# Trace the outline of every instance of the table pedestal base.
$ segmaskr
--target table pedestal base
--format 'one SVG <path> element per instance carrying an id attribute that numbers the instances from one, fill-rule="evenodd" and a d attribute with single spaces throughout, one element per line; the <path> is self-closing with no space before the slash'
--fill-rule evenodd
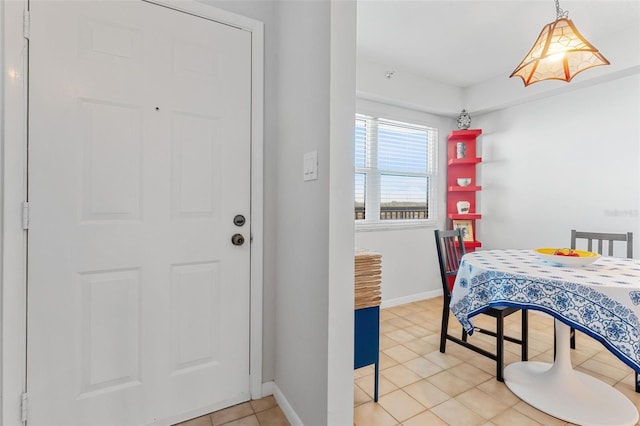
<path id="1" fill-rule="evenodd" d="M 635 425 L 639 418 L 637 409 L 629 399 L 611 386 L 593 377 L 574 370 L 571 365 L 569 343 L 569 326 L 556 320 L 556 359 L 554 364 L 539 362 L 520 362 L 511 364 L 505 367 L 504 374 L 505 383 L 513 393 L 529 404 L 554 417 L 579 425 Z"/>

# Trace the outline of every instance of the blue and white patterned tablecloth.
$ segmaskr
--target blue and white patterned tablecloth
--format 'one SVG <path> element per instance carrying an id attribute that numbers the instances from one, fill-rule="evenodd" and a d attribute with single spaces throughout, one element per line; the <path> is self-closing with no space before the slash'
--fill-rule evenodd
<path id="1" fill-rule="evenodd" d="M 470 335 L 473 330 L 472 317 L 488 307 L 513 306 L 545 312 L 602 342 L 608 349 L 633 369 L 640 373 L 640 260 L 608 257 L 602 257 L 592 264 L 584 267 L 564 267 L 551 265 L 540 259 L 533 250 L 487 250 L 464 254 L 455 283 L 450 306 L 453 313 Z"/>

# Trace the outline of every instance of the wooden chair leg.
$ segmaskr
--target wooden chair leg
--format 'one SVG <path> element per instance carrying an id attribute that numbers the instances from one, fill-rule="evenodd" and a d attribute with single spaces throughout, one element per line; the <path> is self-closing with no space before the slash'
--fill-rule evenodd
<path id="1" fill-rule="evenodd" d="M 445 354 L 446 344 L 446 338 L 448 331 L 449 308 L 446 302 L 444 307 L 443 305 L 442 321 L 441 325 L 440 346 L 440 352 Z"/>
<path id="2" fill-rule="evenodd" d="M 497 350 L 496 373 L 496 377 L 498 381 L 503 382 L 504 380 L 503 376 L 504 362 L 504 317 L 500 315 L 497 319 L 496 333 L 497 343 Z"/>
<path id="3" fill-rule="evenodd" d="M 640 381 L 638 372 L 635 372 L 635 392 L 640 393 Z"/>
<path id="4" fill-rule="evenodd" d="M 468 336 L 468 334 L 464 328 L 462 331 L 462 341 L 467 342 Z"/>
<path id="5" fill-rule="evenodd" d="M 525 308 L 521 312 L 521 338 L 522 342 L 521 347 L 521 361 L 528 361 L 528 312 Z"/>
<path id="6" fill-rule="evenodd" d="M 576 332 L 574 328 L 572 326 L 570 329 L 570 347 L 571 349 L 575 349 L 576 345 Z"/>

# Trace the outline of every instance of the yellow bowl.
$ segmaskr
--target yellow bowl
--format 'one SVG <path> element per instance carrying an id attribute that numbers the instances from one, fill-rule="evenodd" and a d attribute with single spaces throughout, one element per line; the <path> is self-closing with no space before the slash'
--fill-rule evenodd
<path id="1" fill-rule="evenodd" d="M 588 265 L 596 261 L 601 256 L 597 253 L 579 250 L 572 250 L 580 256 L 570 256 L 554 255 L 553 253 L 560 249 L 558 248 L 536 248 L 534 251 L 541 259 L 553 265 L 566 266 L 583 266 Z"/>

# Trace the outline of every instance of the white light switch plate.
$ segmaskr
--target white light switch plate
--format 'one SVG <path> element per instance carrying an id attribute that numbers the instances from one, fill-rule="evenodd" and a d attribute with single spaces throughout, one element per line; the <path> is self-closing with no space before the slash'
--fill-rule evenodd
<path id="1" fill-rule="evenodd" d="M 318 166 L 317 157 L 317 151 L 313 151 L 304 154 L 303 159 L 303 181 L 318 180 L 317 173 Z"/>

